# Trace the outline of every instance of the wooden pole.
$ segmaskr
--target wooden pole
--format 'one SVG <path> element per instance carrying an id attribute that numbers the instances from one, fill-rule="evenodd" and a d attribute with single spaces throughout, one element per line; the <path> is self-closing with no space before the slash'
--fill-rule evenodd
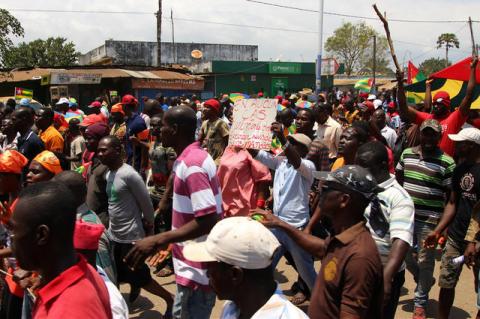
<path id="1" fill-rule="evenodd" d="M 471 17 L 470 16 L 468 21 L 469 25 L 470 31 L 472 46 L 472 56 L 476 56 L 478 54 L 476 46 L 473 32 L 472 23 Z"/>
<path id="2" fill-rule="evenodd" d="M 400 71 L 404 71 L 400 65 L 396 56 L 392 41 L 388 24 L 388 22 L 386 19 L 386 13 L 385 16 L 381 14 L 375 3 L 373 7 L 376 13 L 382 22 L 383 23 L 387 38 L 388 44 L 389 44 L 390 52 L 392 56 L 396 69 Z"/>

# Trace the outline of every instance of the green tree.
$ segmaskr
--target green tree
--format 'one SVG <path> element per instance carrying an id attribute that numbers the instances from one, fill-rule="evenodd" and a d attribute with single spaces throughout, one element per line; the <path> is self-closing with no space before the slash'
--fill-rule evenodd
<path id="1" fill-rule="evenodd" d="M 459 42 L 455 34 L 451 33 L 444 33 L 439 36 L 437 40 L 437 47 L 438 49 L 444 47 L 445 47 L 446 53 L 446 59 L 445 57 L 446 62 L 445 66 L 448 66 L 448 54 L 449 48 L 459 48 Z"/>
<path id="2" fill-rule="evenodd" d="M 24 35 L 24 30 L 21 25 L 19 21 L 14 17 L 6 10 L 0 8 L 0 66 L 4 66 L 3 60 L 6 53 L 13 47 L 13 43 L 10 36 L 17 36 L 19 37 Z"/>
<path id="3" fill-rule="evenodd" d="M 325 47 L 326 52 L 340 58 L 345 65 L 345 73 L 349 77 L 352 73 L 370 65 L 370 70 L 371 68 L 372 62 L 367 62 L 369 55 L 372 60 L 373 41 L 372 43 L 373 35 L 377 35 L 377 43 L 383 43 L 383 38 L 372 27 L 368 26 L 363 22 L 355 24 L 347 22 L 335 30 L 333 35 L 326 40 Z M 383 66 L 382 58 L 387 54 L 386 47 L 377 46 L 377 66 Z M 387 61 L 386 57 L 384 60 Z"/>
<path id="4" fill-rule="evenodd" d="M 445 59 L 441 58 L 431 58 L 424 60 L 419 66 L 419 71 L 423 73 L 427 78 L 432 74 L 445 68 L 446 64 L 448 67 L 451 63 L 447 62 Z"/>
<path id="5" fill-rule="evenodd" d="M 393 75 L 395 74 L 389 66 L 391 58 L 388 53 L 388 41 L 386 37 L 377 35 L 376 42 L 376 73 L 384 75 Z M 358 72 L 364 74 L 371 75 L 373 71 L 373 44 L 371 44 L 369 49 L 365 50 L 365 53 L 360 57 L 359 62 L 359 67 Z"/>
<path id="6" fill-rule="evenodd" d="M 16 47 L 9 50 L 5 56 L 4 61 L 5 66 L 10 68 L 21 67 L 57 67 L 70 66 L 76 64 L 78 59 L 79 54 L 76 50 L 73 42 L 67 42 L 67 39 L 60 37 L 51 37 L 45 40 L 39 39 L 27 43 L 23 42 Z"/>

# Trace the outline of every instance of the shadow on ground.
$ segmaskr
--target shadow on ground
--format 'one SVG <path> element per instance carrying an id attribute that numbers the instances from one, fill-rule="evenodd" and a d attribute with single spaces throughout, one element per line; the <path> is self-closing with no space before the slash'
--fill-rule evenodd
<path id="1" fill-rule="evenodd" d="M 457 307 L 453 306 L 450 313 L 450 318 L 461 319 L 465 319 L 472 318 L 471 314 Z M 437 318 L 438 301 L 430 299 L 428 303 L 427 308 L 427 318 Z M 413 313 L 414 307 L 413 303 L 413 299 L 408 299 L 399 302 L 399 307 L 401 306 L 403 311 Z"/>

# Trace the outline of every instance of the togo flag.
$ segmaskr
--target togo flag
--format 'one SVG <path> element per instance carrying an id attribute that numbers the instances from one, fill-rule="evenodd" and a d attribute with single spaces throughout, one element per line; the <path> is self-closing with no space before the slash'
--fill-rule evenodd
<path id="1" fill-rule="evenodd" d="M 19 100 L 23 98 L 33 99 L 33 90 L 26 89 L 22 88 L 19 88 L 15 87 L 15 100 Z"/>
<path id="2" fill-rule="evenodd" d="M 371 89 L 373 84 L 373 79 L 371 78 L 365 78 L 360 80 L 355 83 L 354 88 L 364 92 L 370 92 Z"/>

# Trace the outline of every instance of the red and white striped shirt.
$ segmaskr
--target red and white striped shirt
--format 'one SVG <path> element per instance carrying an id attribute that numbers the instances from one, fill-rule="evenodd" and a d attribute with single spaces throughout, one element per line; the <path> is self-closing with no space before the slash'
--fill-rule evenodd
<path id="1" fill-rule="evenodd" d="M 187 147 L 180 155 L 175 162 L 173 169 L 174 178 L 172 224 L 172 230 L 180 228 L 195 218 L 211 214 L 222 214 L 222 202 L 220 186 L 216 173 L 216 166 L 212 158 L 206 151 L 201 148 L 199 143 L 195 142 Z M 206 274 L 206 264 L 187 260 L 183 255 L 183 249 L 184 243 L 177 243 L 173 245 L 173 261 L 177 284 L 188 287 L 195 288 L 210 289 L 209 285 L 209 281 Z M 205 241 L 206 235 L 195 239 L 195 241 Z"/>

